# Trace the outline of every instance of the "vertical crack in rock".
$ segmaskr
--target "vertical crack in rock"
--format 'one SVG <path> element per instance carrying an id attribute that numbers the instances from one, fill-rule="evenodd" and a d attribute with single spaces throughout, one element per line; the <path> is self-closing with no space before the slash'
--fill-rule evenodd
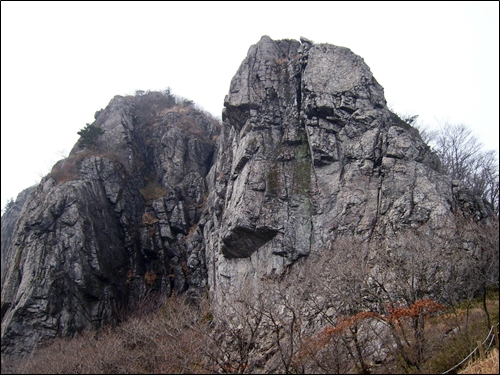
<path id="1" fill-rule="evenodd" d="M 307 250 L 295 251 L 304 247 L 304 242 L 311 234 L 303 235 L 302 230 L 306 217 L 310 221 L 310 204 L 309 199 L 311 175 L 311 162 L 302 114 L 301 85 L 301 72 L 305 58 L 298 59 L 299 42 L 290 40 L 274 41 L 265 36 L 259 43 L 251 47 L 244 62 L 233 79 L 230 92 L 225 101 L 226 114 L 224 125 L 229 129 L 237 129 L 239 134 L 229 132 L 230 138 L 227 143 L 234 148 L 231 169 L 236 172 L 228 182 L 221 234 L 221 252 L 227 258 L 244 258 L 252 256 L 257 250 L 266 248 L 275 255 L 295 259 L 298 253 L 309 253 L 310 243 L 307 244 Z M 231 113 L 240 110 L 244 106 L 252 107 L 244 123 Z"/>
<path id="2" fill-rule="evenodd" d="M 302 64 L 300 64 L 295 75 L 294 76 L 296 83 L 296 94 L 297 114 L 297 118 L 300 122 L 301 118 L 302 108 L 301 109 L 302 103 L 302 77 L 303 69 Z"/>
<path id="3" fill-rule="evenodd" d="M 413 169 L 413 175 L 411 179 L 409 188 L 410 192 L 409 204 L 408 213 L 406 219 L 409 223 L 415 208 L 415 203 L 414 199 L 416 185 L 417 175 L 417 166 L 416 163 Z"/>

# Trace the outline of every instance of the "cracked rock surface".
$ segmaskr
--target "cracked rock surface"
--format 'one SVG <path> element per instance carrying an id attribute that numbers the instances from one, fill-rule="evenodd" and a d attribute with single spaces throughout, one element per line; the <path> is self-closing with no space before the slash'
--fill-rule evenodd
<path id="1" fill-rule="evenodd" d="M 439 230 L 451 219 L 454 197 L 451 178 L 440 174 L 440 161 L 420 138 L 418 131 L 402 121 L 387 108 L 383 90 L 363 60 L 348 49 L 327 44 L 314 44 L 304 38 L 302 42 L 291 40 L 275 41 L 265 35 L 257 44 L 252 46 L 232 81 L 224 103 L 223 126 L 215 163 L 208 176 L 210 195 L 205 236 L 209 285 L 216 299 L 222 300 L 238 291 L 239 286 L 250 280 L 258 289 L 260 280 L 282 273 L 287 265 L 308 254 L 320 253 L 340 236 L 357 236 L 364 239 L 380 236 L 388 237 L 405 227 Z"/>
<path id="2" fill-rule="evenodd" d="M 220 124 L 188 103 L 180 104 L 172 96 L 155 93 L 113 98 L 105 109 L 96 113 L 94 125 L 104 131 L 92 150 L 75 146 L 68 158 L 57 163 L 39 185 L 26 190 L 2 217 L 1 354 L 28 354 L 43 340 L 58 336 L 71 336 L 87 327 L 97 328 L 119 321 L 120 312 L 138 305 L 152 291 L 165 298 L 173 292 L 209 291 L 211 299 L 222 307 L 238 294 L 242 285 L 252 285 L 256 293 L 297 260 L 335 246 L 336 238 L 353 235 L 364 240 L 379 237 L 387 239 L 406 227 L 434 233 L 446 226 L 458 209 L 479 219 L 490 215 L 484 205 L 459 183 L 440 173 L 440 162 L 415 130 L 387 108 L 383 91 L 363 59 L 346 48 L 306 40 L 276 40 L 265 36 L 251 48 L 231 82 Z"/>
<path id="3" fill-rule="evenodd" d="M 214 138 L 218 133 L 218 123 L 190 105 L 176 105 L 172 97 L 153 92 L 137 97 L 115 97 L 104 110 L 100 111 L 93 125 L 105 130 L 93 149 L 83 149 L 76 145 L 68 157 L 58 162 L 40 184 L 22 193 L 16 202 L 2 217 L 2 318 L 1 345 L 3 354 L 29 354 L 41 341 L 58 336 L 71 336 L 86 328 L 98 329 L 108 324 L 118 322 L 123 312 L 132 309 L 152 291 L 166 297 L 174 291 L 180 293 L 192 288 L 203 288 L 206 283 L 202 238 L 198 224 L 207 192 L 205 182 L 214 150 Z"/>

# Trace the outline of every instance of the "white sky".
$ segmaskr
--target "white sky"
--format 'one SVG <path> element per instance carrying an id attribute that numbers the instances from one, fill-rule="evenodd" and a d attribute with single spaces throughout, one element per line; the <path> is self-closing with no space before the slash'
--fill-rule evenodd
<path id="1" fill-rule="evenodd" d="M 230 82 L 251 45 L 257 43 L 264 34 L 274 39 L 298 39 L 303 36 L 317 43 L 328 43 L 349 48 L 364 59 L 379 83 L 383 86 L 389 106 L 398 113 L 419 114 L 420 123 L 436 126 L 438 120 L 469 125 L 487 149 L 499 149 L 499 2 L 192 2 L 9 2 L 1 1 L 1 206 L 50 171 L 53 164 L 67 154 L 78 139 L 77 131 L 93 120 L 94 113 L 107 105 L 114 95 L 134 94 L 135 90 L 164 89 L 169 85 L 174 93 L 189 99 L 219 117 Z"/>

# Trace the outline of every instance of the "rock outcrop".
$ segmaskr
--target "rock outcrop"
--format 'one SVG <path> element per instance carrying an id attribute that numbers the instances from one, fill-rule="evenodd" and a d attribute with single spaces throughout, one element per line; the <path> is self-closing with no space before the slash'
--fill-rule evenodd
<path id="1" fill-rule="evenodd" d="M 216 299 L 220 300 L 237 292 L 239 286 L 251 279 L 253 283 L 283 272 L 284 268 L 299 258 L 312 253 L 320 254 L 324 249 L 333 245 L 339 236 L 355 236 L 367 241 L 374 236 L 389 237 L 400 230 L 410 227 L 437 232 L 452 220 L 455 197 L 451 178 L 440 173 L 440 160 L 420 138 L 419 133 L 387 108 L 382 88 L 361 58 L 346 48 L 325 44 L 314 44 L 306 39 L 273 41 L 265 35 L 249 52 L 232 81 L 224 104 L 223 127 L 215 163 L 209 174 L 209 213 L 205 233 L 209 285 Z M 483 207 L 477 211 L 479 216 L 488 216 L 487 210 Z"/>
<path id="2" fill-rule="evenodd" d="M 115 97 L 105 110 L 101 111 L 93 125 L 103 129 L 104 133 L 92 149 L 83 149 L 77 144 L 68 158 L 57 163 L 26 200 L 20 213 L 17 204 L 2 217 L 2 256 L 6 256 L 4 275 L 2 258 L 2 352 L 9 354 L 30 352 L 41 339 L 62 335 L 71 336 L 87 327 L 98 328 L 117 321 L 122 313 L 138 304 L 152 289 L 166 297 L 174 290 L 181 293 L 191 286 L 205 286 L 204 253 L 200 251 L 201 236 L 197 227 L 206 193 L 205 177 L 210 167 L 219 124 L 215 120 L 185 103 L 175 104 L 175 98 L 168 93 L 149 93 L 138 97 Z M 15 231 L 12 224 L 10 217 L 18 218 Z"/>
<path id="3" fill-rule="evenodd" d="M 6 268 L 7 252 L 10 247 L 12 238 L 17 222 L 20 218 L 21 212 L 30 194 L 36 187 L 36 184 L 26 189 L 19 193 L 15 201 L 10 205 L 1 219 L 1 274 L 2 286 Z"/>
<path id="4" fill-rule="evenodd" d="M 121 310 L 133 308 L 153 290 L 162 296 L 208 287 L 212 298 L 223 304 L 242 284 L 250 281 L 258 291 L 261 280 L 279 275 L 298 259 L 334 246 L 337 237 L 354 236 L 364 240 L 390 236 L 407 227 L 438 233 L 452 219 L 453 211 L 466 206 L 472 216 L 486 217 L 489 213 L 440 171 L 440 162 L 416 131 L 387 108 L 382 89 L 362 59 L 346 48 L 314 43 L 306 39 L 273 41 L 265 35 L 249 52 L 232 81 L 224 103 L 223 126 L 185 101 L 180 103 L 167 92 L 114 98 L 104 110 L 97 112 L 94 125 L 104 131 L 92 148 L 82 148 L 77 144 L 68 158 L 57 163 L 41 183 L 2 217 L 2 353 L 15 354 L 30 352 L 44 338 L 73 334 L 87 328 L 118 322 Z"/>

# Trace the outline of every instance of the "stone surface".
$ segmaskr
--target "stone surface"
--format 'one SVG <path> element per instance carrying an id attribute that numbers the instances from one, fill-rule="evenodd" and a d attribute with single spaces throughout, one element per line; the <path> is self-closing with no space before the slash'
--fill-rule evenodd
<path id="1" fill-rule="evenodd" d="M 1 217 L 1 274 L 2 286 L 6 267 L 7 253 L 9 249 L 16 224 L 20 217 L 23 208 L 30 195 L 37 186 L 32 186 L 22 191 L 13 203 Z"/>
<path id="2" fill-rule="evenodd" d="M 209 191 L 207 223 L 204 228 L 209 284 L 214 299 L 222 300 L 236 294 L 240 286 L 251 280 L 255 288 L 266 288 L 260 281 L 281 273 L 297 259 L 313 253 L 320 254 L 341 236 L 355 236 L 367 241 L 375 236 L 388 238 L 393 234 L 407 227 L 418 228 L 424 231 L 438 231 L 452 220 L 457 194 L 450 178 L 440 173 L 440 160 L 420 138 L 418 131 L 404 122 L 387 108 L 383 90 L 363 60 L 346 48 L 325 44 L 315 44 L 302 37 L 302 43 L 291 40 L 274 41 L 265 35 L 257 44 L 252 46 L 232 81 L 224 103 L 223 124 L 214 166 L 208 176 Z M 489 213 L 469 196 L 467 201 L 485 216 Z"/>
<path id="3" fill-rule="evenodd" d="M 76 145 L 68 158 L 57 163 L 31 194 L 24 192 L 2 219 L 2 354 L 29 353 L 43 339 L 58 336 L 71 336 L 87 327 L 98 328 L 117 321 L 123 312 L 134 307 L 151 291 L 155 291 L 165 298 L 174 290 L 181 293 L 189 287 L 203 287 L 206 283 L 204 255 L 200 250 L 202 238 L 197 227 L 206 194 L 205 177 L 209 169 L 219 125 L 216 120 L 194 108 L 183 104 L 176 105 L 173 97 L 159 93 L 150 93 L 135 97 L 115 97 L 105 109 L 100 112 L 94 125 L 105 130 L 93 149 L 83 149 Z"/>
<path id="4" fill-rule="evenodd" d="M 233 78 L 223 106 L 222 125 L 186 101 L 179 101 L 168 93 L 142 92 L 135 96 L 114 97 L 106 108 L 96 113 L 94 125 L 105 131 L 90 150 L 75 146 L 67 159 L 58 162 L 38 186 L 23 194 L 2 219 L 2 354 L 30 353 L 43 339 L 64 335 L 71 336 L 83 329 L 117 322 L 122 311 L 133 308 L 153 291 L 164 299 L 172 293 L 209 289 L 211 299 L 224 309 L 236 297 L 243 285 L 251 285 L 255 295 L 302 257 L 320 256 L 342 236 L 354 236 L 364 241 L 379 237 L 387 238 L 408 227 L 437 234 L 459 210 L 479 220 L 489 215 L 488 209 L 465 188 L 440 172 L 440 162 L 414 129 L 388 110 L 382 89 L 361 57 L 342 47 L 314 43 L 307 39 L 274 41 L 266 35 L 253 46 Z"/>

